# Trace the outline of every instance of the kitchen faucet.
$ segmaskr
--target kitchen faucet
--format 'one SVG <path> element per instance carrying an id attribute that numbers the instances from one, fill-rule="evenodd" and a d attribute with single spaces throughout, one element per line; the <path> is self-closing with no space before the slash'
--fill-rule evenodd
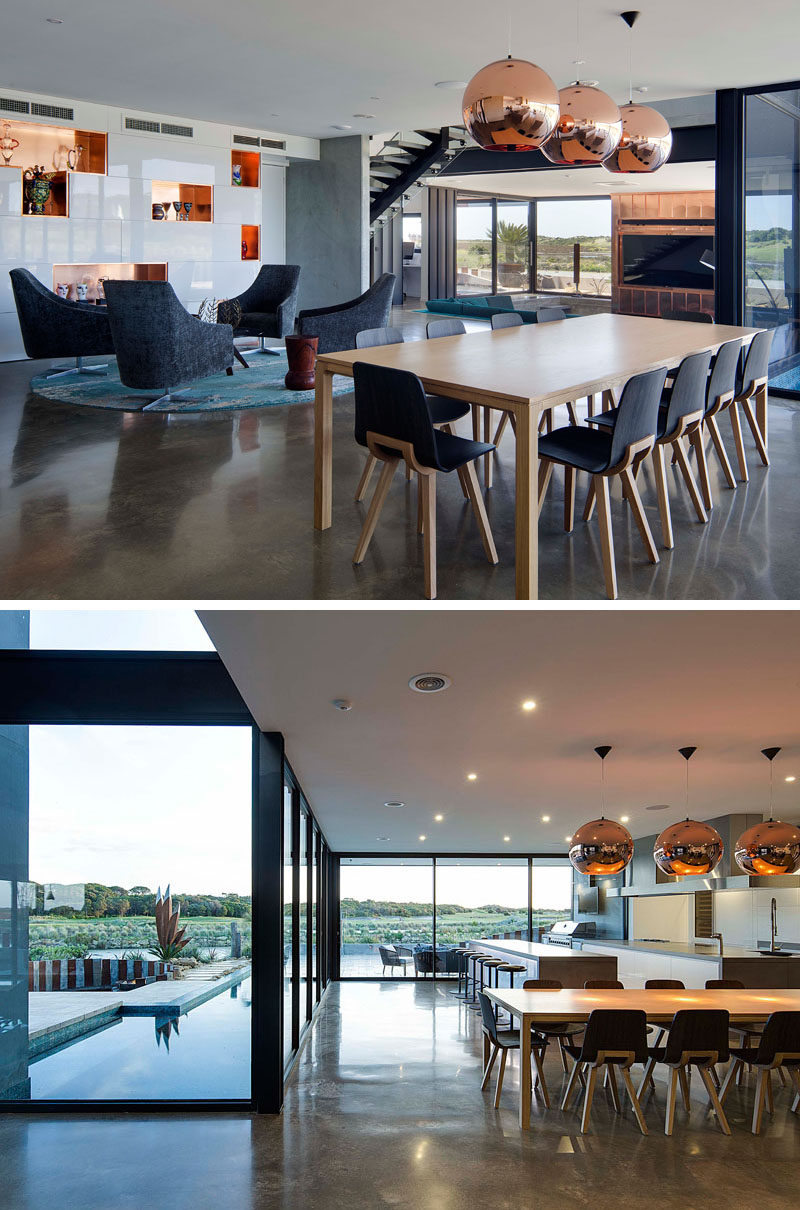
<path id="1" fill-rule="evenodd" d="M 770 952 L 774 953 L 779 951 L 780 947 L 776 946 L 775 942 L 777 931 L 777 901 L 775 897 L 771 898 L 770 912 L 770 923 L 771 931 Z"/>
<path id="2" fill-rule="evenodd" d="M 717 940 L 719 945 L 719 957 L 721 961 L 723 957 L 723 937 L 721 933 L 711 933 L 711 938 Z"/>

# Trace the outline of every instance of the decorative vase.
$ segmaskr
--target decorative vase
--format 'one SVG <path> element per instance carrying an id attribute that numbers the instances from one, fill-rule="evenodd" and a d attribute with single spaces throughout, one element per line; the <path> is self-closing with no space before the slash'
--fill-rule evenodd
<path id="1" fill-rule="evenodd" d="M 285 339 L 288 365 L 288 371 L 285 377 L 285 387 L 290 390 L 304 390 L 313 389 L 315 385 L 315 365 L 319 338 L 293 335 L 289 335 Z"/>
<path id="2" fill-rule="evenodd" d="M 19 141 L 11 135 L 11 127 L 9 121 L 3 121 L 2 126 L 2 135 L 0 138 L 0 150 L 5 166 L 9 166 L 15 149 L 19 146 Z"/>
<path id="3" fill-rule="evenodd" d="M 96 285 L 97 297 L 98 302 L 104 302 L 104 283 L 109 277 L 102 277 L 98 277 Z"/>
<path id="4" fill-rule="evenodd" d="M 84 282 L 75 283 L 75 290 L 77 301 L 86 301 L 88 292 L 88 283 Z"/>
<path id="5" fill-rule="evenodd" d="M 60 282 L 56 284 L 56 292 L 59 297 L 66 299 L 69 297 L 70 283 Z"/>
<path id="6" fill-rule="evenodd" d="M 232 169 L 232 184 L 235 186 L 242 186 L 242 168 L 240 164 L 233 164 Z"/>
<path id="7" fill-rule="evenodd" d="M 176 214 L 176 221 L 179 221 L 181 216 L 182 202 L 180 201 L 173 201 L 172 204 L 175 210 Z"/>
<path id="8" fill-rule="evenodd" d="M 164 205 L 157 202 L 152 204 L 152 216 L 153 220 L 164 220 L 166 216 Z"/>
<path id="9" fill-rule="evenodd" d="M 57 175 L 55 171 L 45 172 L 43 165 L 36 165 L 24 171 L 24 188 L 25 198 L 28 203 L 28 214 L 44 215 L 44 208 L 50 198 L 53 178 Z"/>
<path id="10" fill-rule="evenodd" d="M 242 254 L 242 259 L 247 259 L 248 246 L 247 241 L 243 239 L 241 244 Z"/>
<path id="11" fill-rule="evenodd" d="M 189 221 L 189 217 L 193 204 L 192 202 L 183 202 L 183 208 L 185 212 L 185 221 Z"/>
<path id="12" fill-rule="evenodd" d="M 81 171 L 83 167 L 82 159 L 84 150 L 82 145 L 77 145 L 67 152 L 67 166 L 72 171 Z"/>

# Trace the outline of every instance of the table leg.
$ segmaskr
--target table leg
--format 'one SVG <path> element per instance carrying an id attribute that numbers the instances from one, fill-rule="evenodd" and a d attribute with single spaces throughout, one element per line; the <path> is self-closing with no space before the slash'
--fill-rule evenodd
<path id="1" fill-rule="evenodd" d="M 515 517 L 516 573 L 516 599 L 538 599 L 538 515 L 536 481 L 538 458 L 537 417 L 532 406 L 525 406 L 516 413 L 516 510 Z"/>
<path id="2" fill-rule="evenodd" d="M 520 1048 L 520 1101 L 519 1114 L 520 1130 L 530 1130 L 530 1124 L 532 1089 L 531 1056 L 531 1018 L 523 1014 L 521 1018 Z"/>
<path id="3" fill-rule="evenodd" d="M 329 370 L 317 370 L 315 393 L 314 418 L 314 528 L 322 530 L 329 528 L 332 523 L 332 393 L 333 375 Z"/>

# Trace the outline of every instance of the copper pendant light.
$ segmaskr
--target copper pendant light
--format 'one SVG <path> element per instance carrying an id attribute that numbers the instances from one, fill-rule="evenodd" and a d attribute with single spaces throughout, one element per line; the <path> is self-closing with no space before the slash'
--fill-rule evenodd
<path id="1" fill-rule="evenodd" d="M 542 149 L 544 156 L 553 164 L 566 166 L 588 164 L 599 165 L 615 152 L 622 135 L 622 122 L 619 108 L 610 96 L 595 86 L 577 81 L 559 91 L 560 115 L 554 132 Z"/>
<path id="2" fill-rule="evenodd" d="M 543 69 L 528 61 L 513 58 L 509 52 L 508 58 L 490 63 L 475 74 L 467 85 L 463 95 L 462 106 L 464 125 L 474 141 L 484 150 L 525 151 L 538 148 L 553 133 L 559 114 L 559 95 L 555 83 Z"/>
<path id="3" fill-rule="evenodd" d="M 657 838 L 654 847 L 654 859 L 657 865 L 665 874 L 673 876 L 706 875 L 715 869 L 722 857 L 724 850 L 723 840 L 719 833 L 709 824 L 690 819 L 688 815 L 689 791 L 689 760 L 696 751 L 696 747 L 683 747 L 679 751 L 686 761 L 686 796 L 687 816 L 685 820 L 664 829 Z"/>
<path id="4" fill-rule="evenodd" d="M 651 107 L 633 103 L 631 66 L 633 26 L 639 15 L 639 11 L 628 11 L 620 14 L 629 29 L 629 103 L 619 108 L 622 122 L 622 134 L 617 148 L 604 163 L 608 171 L 616 174 L 627 173 L 644 173 L 656 171 L 669 159 L 672 147 L 672 133 L 668 122 L 659 112 Z"/>
<path id="5" fill-rule="evenodd" d="M 773 762 L 781 748 L 769 748 L 761 751 L 770 763 L 770 819 L 748 829 L 738 838 L 735 848 L 735 861 L 746 874 L 761 876 L 791 875 L 800 871 L 800 830 L 793 825 L 773 820 L 772 815 L 773 781 Z"/>
<path id="6" fill-rule="evenodd" d="M 604 815 L 583 825 L 573 835 L 569 855 L 572 865 L 578 872 L 588 875 L 611 875 L 619 873 L 628 865 L 633 854 L 633 840 L 626 827 L 612 820 L 607 820 Z M 593 749 L 601 760 L 601 798 L 603 812 L 605 808 L 605 758 L 611 750 L 611 746 L 603 746 Z"/>

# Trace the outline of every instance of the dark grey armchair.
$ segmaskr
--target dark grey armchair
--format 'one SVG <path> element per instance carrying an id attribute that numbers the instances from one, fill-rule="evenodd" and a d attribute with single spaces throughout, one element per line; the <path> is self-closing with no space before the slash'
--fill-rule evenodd
<path id="1" fill-rule="evenodd" d="M 86 356 L 114 354 L 114 347 L 106 310 L 92 304 L 63 299 L 48 289 L 27 269 L 15 268 L 9 272 L 25 350 L 29 358 L 75 357 L 76 365 L 67 369 L 56 369 L 48 377 L 79 374 L 103 374 L 107 372 L 107 365 L 84 366 L 82 358 Z"/>
<path id="2" fill-rule="evenodd" d="M 170 284 L 165 282 L 123 281 L 109 280 L 104 284 L 109 320 L 122 384 L 131 388 L 160 390 L 159 397 L 146 406 L 144 410 L 181 398 L 175 392 L 176 388 L 226 370 L 231 372 L 234 358 L 233 331 L 230 325 L 206 323 L 193 316 L 183 307 Z"/>
<path id="3" fill-rule="evenodd" d="M 362 330 L 385 327 L 389 321 L 396 278 L 395 274 L 385 273 L 366 292 L 356 299 L 330 307 L 301 311 L 298 317 L 297 330 L 299 335 L 319 337 L 318 354 L 354 349 L 356 345 L 356 334 Z"/>
<path id="4" fill-rule="evenodd" d="M 259 336 L 259 346 L 255 353 L 277 354 L 278 350 L 266 348 L 264 337 L 281 338 L 293 332 L 296 316 L 300 267 L 295 265 L 262 265 L 254 282 L 246 291 L 232 300 L 238 303 L 242 311 L 240 324 L 236 327 L 236 336 Z"/>

